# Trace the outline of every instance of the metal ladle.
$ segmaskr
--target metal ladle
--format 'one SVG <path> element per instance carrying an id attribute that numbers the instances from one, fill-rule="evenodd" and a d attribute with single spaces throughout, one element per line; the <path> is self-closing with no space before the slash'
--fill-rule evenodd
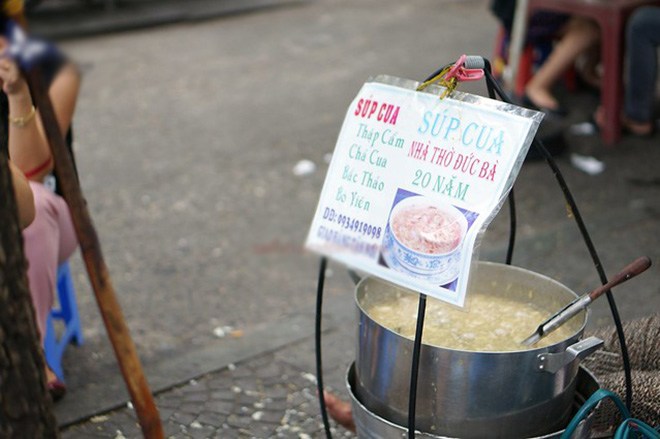
<path id="1" fill-rule="evenodd" d="M 576 299 L 538 326 L 534 333 L 521 342 L 524 346 L 530 346 L 535 344 L 548 334 L 556 329 L 580 311 L 585 308 L 594 300 L 615 286 L 620 284 L 642 273 L 651 266 L 651 259 L 645 256 L 638 258 L 627 266 L 607 283 Z"/>

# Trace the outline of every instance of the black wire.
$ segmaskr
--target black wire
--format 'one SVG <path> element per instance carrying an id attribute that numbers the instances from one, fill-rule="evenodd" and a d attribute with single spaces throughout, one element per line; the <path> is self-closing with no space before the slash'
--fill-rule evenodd
<path id="1" fill-rule="evenodd" d="M 515 243 L 515 240 L 517 228 L 517 223 L 514 190 L 513 185 L 508 195 L 509 212 L 510 224 L 509 239 L 505 261 L 507 265 L 511 265 Z M 488 92 L 489 98 L 496 99 L 496 97 L 494 81 L 488 80 L 488 75 L 492 75 L 491 63 L 487 59 L 483 58 L 485 68 L 484 69 L 487 74 L 486 84 Z"/>
<path id="2" fill-rule="evenodd" d="M 507 265 L 511 265 L 512 261 L 513 253 L 515 242 L 517 223 L 515 201 L 514 192 L 514 188 L 512 187 L 508 195 L 509 212 L 510 222 L 510 230 L 509 239 L 506 257 L 505 261 Z"/>
<path id="3" fill-rule="evenodd" d="M 429 81 L 430 80 L 438 75 L 445 69 L 449 67 L 454 65 L 454 63 L 449 63 L 451 64 L 446 64 L 446 65 L 440 68 L 427 77 L 423 82 Z"/>
<path id="4" fill-rule="evenodd" d="M 351 269 L 349 269 L 348 272 L 349 276 L 355 285 L 357 285 L 361 280 L 361 278 L 359 274 L 355 271 Z"/>
<path id="5" fill-rule="evenodd" d="M 413 347 L 409 396 L 408 421 L 408 439 L 415 439 L 415 423 L 416 403 L 417 387 L 422 340 L 426 303 L 426 295 L 420 294 L 418 309 L 415 338 Z M 511 257 L 513 250 L 513 243 L 515 239 L 516 222 L 515 215 L 515 206 L 512 193 L 511 191 L 509 199 L 512 213 L 511 218 L 511 224 L 510 245 L 507 254 L 507 264 L 510 264 Z M 495 87 L 488 81 L 486 81 L 490 98 L 495 98 Z M 428 81 L 436 76 L 452 64 L 449 64 L 439 69 L 428 77 L 424 82 Z M 490 73 L 490 63 L 484 59 L 485 63 L 485 70 Z"/>
<path id="6" fill-rule="evenodd" d="M 315 338 L 317 385 L 317 390 L 322 417 L 327 439 L 332 438 L 328 416 L 323 393 L 324 387 L 323 382 L 322 361 L 321 338 L 321 332 L 322 310 L 324 282 L 327 263 L 327 257 L 321 257 L 320 264 L 317 288 L 316 318 L 315 323 Z"/>
<path id="7" fill-rule="evenodd" d="M 601 281 L 604 285 L 608 281 L 599 257 L 576 204 L 563 176 L 552 156 L 540 140 L 534 138 L 532 144 L 544 157 L 554 174 L 569 206 L 587 247 Z M 420 293 L 416 331 L 413 349 L 409 398 L 408 429 L 408 438 L 415 439 L 415 420 L 417 385 L 426 303 L 426 295 Z M 327 259 L 322 256 L 320 266 L 317 293 L 316 322 L 316 332 L 315 336 L 316 350 L 317 385 L 320 407 L 327 439 L 332 438 L 323 392 L 321 338 L 321 321 L 323 292 Z M 622 325 L 616 304 L 612 292 L 607 290 L 606 294 L 616 328 L 622 352 L 626 385 L 626 406 L 630 411 L 632 404 L 632 381 L 629 356 Z M 514 193 L 512 188 L 508 196 L 510 215 L 510 233 L 506 259 L 507 264 L 511 263 L 515 241 L 516 227 L 516 214 Z M 512 103 L 511 99 L 506 94 L 492 75 L 489 61 L 484 57 L 486 80 L 489 96 L 494 99 L 495 91 L 505 103 Z M 428 77 L 425 81 L 430 80 L 451 64 L 449 64 L 439 69 Z"/>
<path id="8" fill-rule="evenodd" d="M 550 167 L 564 195 L 565 199 L 569 206 L 597 271 L 602 284 L 608 283 L 608 280 L 599 257 L 570 190 L 561 172 L 552 156 L 548 151 L 540 140 L 535 137 L 532 144 L 543 156 Z M 622 355 L 626 385 L 626 406 L 630 410 L 632 406 L 632 380 L 629 356 L 622 325 L 616 304 L 612 293 L 608 290 L 606 294 L 620 344 Z M 490 82 L 504 102 L 511 103 L 511 99 L 507 95 L 502 89 L 489 71 L 486 71 L 486 77 L 488 82 Z"/>
<path id="9" fill-rule="evenodd" d="M 408 428 L 408 438 L 415 439 L 415 423 L 416 401 L 418 373 L 422 339 L 423 328 L 425 315 L 426 301 L 426 295 L 420 293 L 420 298 L 419 302 L 415 337 L 413 347 L 411 370 L 411 375 L 409 393 Z M 454 63 L 442 67 L 427 77 L 423 82 L 425 82 L 437 76 L 445 69 Z"/>
<path id="10" fill-rule="evenodd" d="M 486 84 L 488 92 L 489 98 L 494 99 L 496 99 L 495 91 L 495 87 L 493 83 L 492 82 L 488 80 L 488 75 L 489 73 L 492 77 L 492 71 L 490 62 L 487 59 L 483 58 L 485 67 L 483 71 L 487 72 L 487 77 Z"/>
<path id="11" fill-rule="evenodd" d="M 551 155 L 540 140 L 535 139 L 536 147 L 543 155 L 551 168 L 557 179 L 571 210 L 573 216 L 583 237 L 602 284 L 606 284 L 608 280 L 599 257 L 579 211 L 570 191 L 560 171 Z M 615 325 L 621 348 L 626 384 L 626 406 L 630 411 L 632 406 L 632 380 L 630 363 L 628 350 L 622 325 L 618 311 L 612 292 L 609 289 L 606 294 Z"/>
<path id="12" fill-rule="evenodd" d="M 411 371 L 408 418 L 408 439 L 415 439 L 415 422 L 416 400 L 419 362 L 421 350 L 423 328 L 425 315 L 426 301 L 426 295 L 420 293 L 420 299 L 419 299 L 416 331 L 413 348 Z"/>

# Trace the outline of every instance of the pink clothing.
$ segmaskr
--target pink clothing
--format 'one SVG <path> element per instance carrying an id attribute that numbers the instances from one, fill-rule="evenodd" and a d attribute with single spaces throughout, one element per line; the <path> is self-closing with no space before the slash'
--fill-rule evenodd
<path id="1" fill-rule="evenodd" d="M 28 262 L 28 281 L 37 317 L 37 322 L 43 343 L 47 318 L 54 303 L 57 267 L 72 255 L 77 246 L 77 240 L 68 206 L 64 200 L 40 183 L 30 181 L 30 185 L 33 192 L 36 212 L 35 219 L 23 232 L 25 254 Z"/>

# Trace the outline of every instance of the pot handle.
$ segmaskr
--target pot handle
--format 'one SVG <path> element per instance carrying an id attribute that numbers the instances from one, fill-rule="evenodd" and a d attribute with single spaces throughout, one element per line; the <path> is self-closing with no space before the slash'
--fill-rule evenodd
<path id="1" fill-rule="evenodd" d="M 544 352 L 538 355 L 538 359 L 537 370 L 541 372 L 555 373 L 570 363 L 577 359 L 583 359 L 602 347 L 604 343 L 601 339 L 592 336 L 576 343 L 568 347 L 565 352 L 555 353 Z"/>

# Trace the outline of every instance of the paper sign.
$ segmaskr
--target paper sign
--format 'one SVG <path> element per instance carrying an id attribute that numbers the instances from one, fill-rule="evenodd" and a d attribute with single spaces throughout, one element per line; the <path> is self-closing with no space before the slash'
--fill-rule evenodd
<path id="1" fill-rule="evenodd" d="M 367 82 L 350 105 L 337 142 L 306 243 L 307 248 L 349 266 L 397 284 L 460 306 L 464 304 L 471 259 L 478 232 L 489 223 L 512 184 L 540 121 L 539 113 L 476 96 L 454 92 L 452 96 L 441 100 L 436 94 L 415 91 L 412 81 L 388 78 L 377 82 Z"/>

